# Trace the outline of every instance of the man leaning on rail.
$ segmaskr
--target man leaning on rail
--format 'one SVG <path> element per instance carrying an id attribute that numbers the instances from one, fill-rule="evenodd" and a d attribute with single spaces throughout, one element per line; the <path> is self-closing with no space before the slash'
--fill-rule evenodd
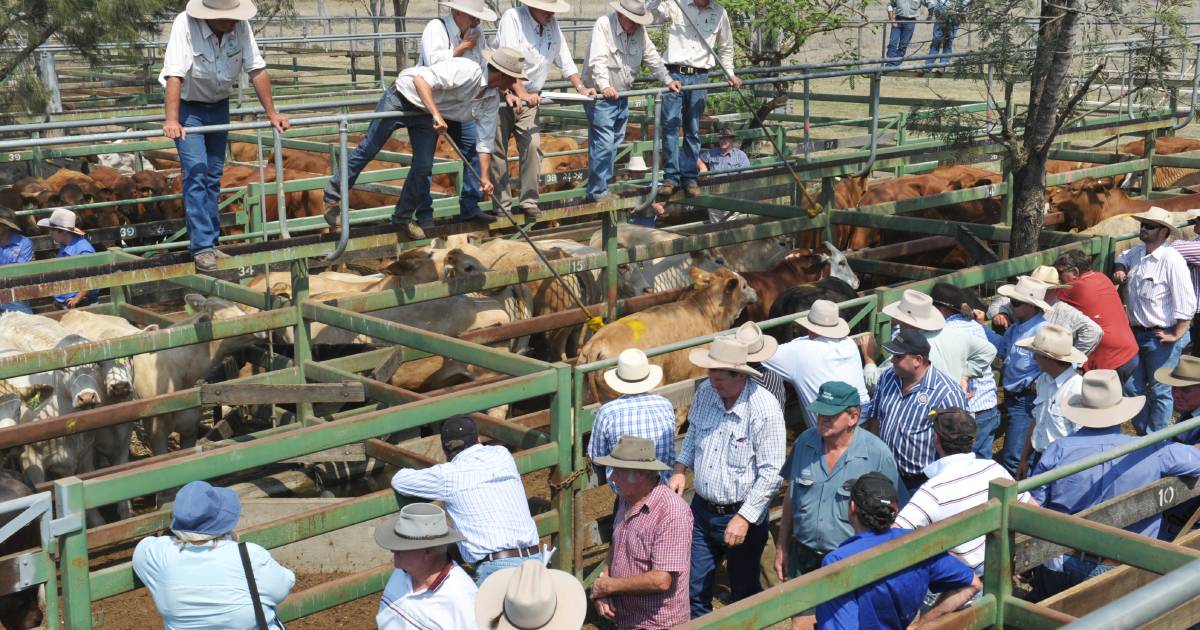
<path id="1" fill-rule="evenodd" d="M 272 126 L 282 133 L 289 127 L 289 119 L 275 110 L 265 63 L 248 22 L 257 12 L 251 0 L 191 0 L 184 11 L 177 16 L 171 28 L 159 80 L 165 90 L 163 135 L 175 141 L 181 166 L 182 189 L 190 251 L 198 271 L 215 271 L 218 258 L 228 257 L 215 248 L 221 231 L 218 204 L 228 131 L 187 134 L 187 127 L 229 124 L 229 97 L 238 76 L 245 70 Z"/>

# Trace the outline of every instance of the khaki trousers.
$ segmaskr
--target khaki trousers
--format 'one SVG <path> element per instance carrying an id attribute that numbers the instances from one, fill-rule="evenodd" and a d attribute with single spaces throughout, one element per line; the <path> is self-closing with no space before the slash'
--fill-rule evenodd
<path id="1" fill-rule="evenodd" d="M 510 107 L 501 107 L 498 113 L 497 134 L 490 170 L 490 176 L 495 188 L 493 195 L 494 208 L 512 210 L 512 196 L 509 183 L 508 156 L 508 139 L 514 136 L 519 158 L 520 198 L 519 204 L 522 209 L 537 208 L 539 197 L 539 177 L 543 155 L 541 150 L 539 128 L 537 124 L 537 107 L 526 107 L 516 115 Z"/>

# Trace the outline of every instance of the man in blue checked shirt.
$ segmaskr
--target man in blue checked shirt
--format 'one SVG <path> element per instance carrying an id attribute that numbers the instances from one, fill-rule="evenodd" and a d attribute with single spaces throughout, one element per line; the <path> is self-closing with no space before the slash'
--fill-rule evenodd
<path id="1" fill-rule="evenodd" d="M 516 567 L 530 559 L 547 561 L 539 547 L 539 536 L 530 512 L 522 481 L 512 454 L 504 446 L 479 444 L 476 423 L 469 416 L 454 416 L 442 422 L 441 441 L 448 462 L 420 470 L 402 469 L 392 478 L 392 487 L 398 494 L 442 502 L 455 525 L 466 539 L 458 543 L 462 558 L 475 565 L 476 583 L 480 584 L 495 571 Z"/>
<path id="2" fill-rule="evenodd" d="M 732 128 L 724 127 L 719 131 L 720 135 L 717 146 L 708 149 L 700 154 L 697 165 L 699 173 L 746 168 L 750 166 L 750 161 L 746 153 L 734 145 L 736 137 Z M 743 215 L 737 212 L 709 209 L 709 223 L 737 220 Z"/>
<path id="3" fill-rule="evenodd" d="M 1041 373 L 1031 350 L 1015 343 L 1025 339 L 1032 339 L 1046 322 L 1043 314 L 1049 307 L 1044 300 L 1047 284 L 1023 275 L 1015 285 L 1003 285 L 997 290 L 998 294 L 1010 298 L 1014 320 L 1002 337 L 989 328 L 985 331 L 1003 361 L 1002 384 L 1005 391 L 1004 409 L 1008 417 L 1004 448 L 1001 457 L 1001 463 L 1012 475 L 1016 475 L 1024 448 L 1033 425 L 1035 400 L 1034 384 Z"/>
<path id="4" fill-rule="evenodd" d="M 591 461 L 610 455 L 622 435 L 627 435 L 649 439 L 654 443 L 656 458 L 669 467 L 660 474 L 664 483 L 669 478 L 667 474 L 675 459 L 676 418 L 674 408 L 665 397 L 648 393 L 661 383 L 663 372 L 660 366 L 650 364 L 647 355 L 640 349 L 627 349 L 619 354 L 617 367 L 604 372 L 603 377 L 608 387 L 621 394 L 619 398 L 605 403 L 597 410 L 588 448 L 588 456 Z M 594 466 L 597 477 L 602 481 L 607 478 L 611 488 L 616 493 L 616 484 L 611 480 L 607 466 Z"/>
<path id="5" fill-rule="evenodd" d="M 23 231 L 19 226 L 15 212 L 7 207 L 0 207 L 0 265 L 29 262 L 33 260 L 33 248 L 31 240 L 23 235 Z M 23 301 L 0 304 L 0 311 L 17 311 L 32 314 L 33 312 L 29 304 Z"/>
<path id="6" fill-rule="evenodd" d="M 709 349 L 693 348 L 688 359 L 696 366 L 708 369 L 708 378 L 698 386 L 688 416 L 690 427 L 686 434 L 668 486 L 682 497 L 686 487 L 685 471 L 693 470 L 694 497 L 691 504 L 694 521 L 692 538 L 690 584 L 691 614 L 693 619 L 711 612 L 716 565 L 725 557 L 733 602 L 761 591 L 759 562 L 769 533 L 768 514 L 771 500 L 777 490 L 786 447 L 786 437 L 782 411 L 775 397 L 752 379 L 760 374 L 748 365 L 748 347 L 733 336 L 717 336 Z"/>

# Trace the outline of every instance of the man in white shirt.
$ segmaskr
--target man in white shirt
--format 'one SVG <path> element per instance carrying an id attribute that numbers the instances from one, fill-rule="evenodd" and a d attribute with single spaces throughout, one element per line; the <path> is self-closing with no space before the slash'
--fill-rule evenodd
<path id="1" fill-rule="evenodd" d="M 672 79 L 644 28 L 653 21 L 653 17 L 641 0 L 620 0 L 608 3 L 614 12 L 599 18 L 593 27 L 583 82 L 603 95 L 603 99 L 584 104 L 589 120 L 589 169 L 587 185 L 587 197 L 590 202 L 600 200 L 608 194 L 608 183 L 612 178 L 617 145 L 623 140 L 628 119 L 628 99 L 619 95 L 632 87 L 635 75 L 643 64 L 649 67 L 655 76 L 673 92 L 680 93 L 681 82 Z"/>
<path id="2" fill-rule="evenodd" d="M 475 610 L 477 588 L 463 569 L 448 556 L 449 545 L 463 540 L 463 536 L 447 525 L 445 511 L 431 503 L 411 503 L 403 507 L 397 517 L 383 520 L 376 527 L 374 536 L 378 545 L 393 552 L 395 570 L 385 586 L 376 618 L 377 627 L 381 630 L 405 630 L 413 628 L 436 630 L 457 630 L 476 627 Z"/>
<path id="3" fill-rule="evenodd" d="M 228 131 L 188 135 L 186 127 L 229 124 L 229 97 L 240 74 L 246 71 L 269 121 L 280 133 L 289 128 L 288 118 L 275 111 L 265 59 L 261 55 L 248 20 L 254 17 L 256 9 L 252 2 L 244 0 L 229 8 L 213 8 L 194 0 L 173 21 L 158 82 L 165 88 L 163 136 L 175 141 L 181 165 L 182 189 L 190 251 L 198 271 L 216 271 L 218 257 L 228 257 L 215 249 L 221 232 L 218 205 Z"/>
<path id="4" fill-rule="evenodd" d="M 1126 308 L 1130 324 L 1139 347 L 1139 366 L 1125 384 L 1126 395 L 1146 395 L 1147 403 L 1133 419 L 1134 428 L 1142 435 L 1170 426 L 1173 410 L 1171 387 L 1154 380 L 1155 371 L 1164 367 L 1172 368 L 1177 365 L 1183 349 L 1190 341 L 1190 324 L 1197 310 L 1197 299 L 1187 264 L 1181 254 L 1167 244 L 1168 235 L 1180 235 L 1172 223 L 1170 213 L 1158 207 L 1152 207 L 1145 212 L 1132 215 L 1140 224 L 1139 239 L 1141 243 L 1118 256 L 1112 279 L 1118 284 L 1127 283 Z"/>
<path id="5" fill-rule="evenodd" d="M 420 65 L 429 66 L 453 58 L 469 59 L 479 64 L 483 72 L 487 73 L 487 64 L 484 60 L 480 26 L 481 21 L 495 22 L 497 14 L 486 6 L 483 0 L 452 0 L 441 3 L 450 8 L 449 15 L 429 21 L 423 31 L 420 42 L 419 57 Z M 479 202 L 482 198 L 479 188 L 480 183 L 478 175 L 480 167 L 476 146 L 477 142 L 477 130 L 474 121 L 463 121 L 447 120 L 447 133 L 470 162 L 472 168 L 464 168 L 461 192 L 459 196 L 460 208 L 463 215 L 468 216 L 479 214 Z"/>
<path id="6" fill-rule="evenodd" d="M 1016 479 L 1023 479 L 1027 470 L 1034 466 L 1042 453 L 1052 442 L 1075 432 L 1079 427 L 1064 416 L 1061 411 L 1067 400 L 1081 393 L 1082 377 L 1075 367 L 1087 362 L 1087 356 L 1072 346 L 1072 337 L 1069 330 L 1055 324 L 1048 324 L 1038 329 L 1033 337 L 1016 341 L 1016 345 L 1030 349 L 1041 372 L 1036 381 L 1036 394 L 1034 406 L 1034 426 L 1028 435 L 1024 451 L 1016 475 Z"/>
<path id="7" fill-rule="evenodd" d="M 528 220 L 538 217 L 539 184 L 542 156 L 537 118 L 540 102 L 539 93 L 549 76 L 550 66 L 554 65 L 582 96 L 593 96 L 596 91 L 585 86 L 572 57 L 572 52 L 555 18 L 555 13 L 569 12 L 570 4 L 564 0 L 522 0 L 522 5 L 511 8 L 504 13 L 497 26 L 496 43 L 498 47 L 508 47 L 520 51 L 525 57 L 524 69 L 528 78 L 523 85 L 523 91 L 499 112 L 490 178 L 496 186 L 492 200 L 498 209 L 510 210 L 512 202 L 507 159 L 509 138 L 515 138 L 519 158 L 520 190 L 520 207 Z"/>
<path id="8" fill-rule="evenodd" d="M 461 57 L 453 57 L 429 66 L 418 66 L 403 70 L 394 84 L 386 89 L 376 108 L 376 112 L 405 112 L 406 116 L 373 120 L 363 138 L 348 159 L 348 188 L 353 187 L 359 174 L 399 127 L 407 128 L 413 152 L 412 162 L 391 222 L 402 229 L 410 240 L 426 239 L 424 229 L 432 226 L 432 198 L 430 193 L 433 159 L 439 134 L 445 133 L 449 127 L 447 120 L 476 123 L 478 135 L 476 149 L 481 169 L 480 191 L 490 193 L 493 188 L 488 173 L 501 91 L 511 89 L 517 81 L 524 79 L 522 56 L 515 50 L 502 48 L 482 53 L 487 65 L 486 75 L 477 62 Z M 329 206 L 341 202 L 340 174 L 336 169 L 324 191 L 325 204 Z M 471 214 L 468 205 L 460 206 L 461 217 L 486 229 L 496 217 L 480 211 Z M 325 220 L 335 226 L 341 215 L 332 208 L 325 212 Z"/>
<path id="9" fill-rule="evenodd" d="M 973 416 L 965 409 L 948 408 L 936 412 L 930 419 L 934 429 L 934 445 L 939 458 L 924 468 L 923 472 L 929 478 L 915 492 L 896 518 L 895 527 L 916 529 L 940 522 L 988 501 L 988 484 L 995 479 L 1013 479 L 1000 464 L 989 458 L 979 458 L 972 452 L 975 440 L 976 426 Z M 952 548 L 950 553 L 972 568 L 977 576 L 982 576 L 985 554 L 985 537 L 981 536 Z M 1018 501 L 1027 502 L 1032 500 L 1029 492 L 1018 495 Z"/>
<path id="10" fill-rule="evenodd" d="M 734 48 L 729 16 L 725 9 L 714 0 L 651 0 L 646 4 L 657 23 L 669 23 L 667 48 L 664 60 L 672 78 L 685 86 L 707 84 L 710 71 L 719 70 L 732 87 L 740 87 L 741 81 L 733 72 Z M 670 197 L 681 182 L 687 196 L 699 195 L 697 162 L 700 155 L 700 121 L 706 106 L 706 90 L 691 90 L 677 94 L 663 94 L 662 103 L 663 181 L 658 192 L 663 198 Z M 682 123 L 684 131 L 681 151 L 678 131 Z M 716 60 L 709 50 L 715 50 L 720 58 Z"/>
<path id="11" fill-rule="evenodd" d="M 870 401 L 864 379 L 858 348 L 848 337 L 849 324 L 841 318 L 836 304 L 828 300 L 816 300 L 806 315 L 795 322 L 808 332 L 808 337 L 799 337 L 780 346 L 772 357 L 763 363 L 767 368 L 779 374 L 791 384 L 804 411 L 808 427 L 816 427 L 816 414 L 809 408 L 824 383 L 834 381 L 846 383 L 856 388 L 862 406 Z"/>

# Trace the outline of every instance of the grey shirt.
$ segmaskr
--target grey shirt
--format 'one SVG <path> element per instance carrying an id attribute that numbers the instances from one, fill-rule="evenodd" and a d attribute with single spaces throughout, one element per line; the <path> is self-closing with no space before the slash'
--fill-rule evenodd
<path id="1" fill-rule="evenodd" d="M 925 0 L 890 0 L 887 6 L 888 10 L 894 12 L 895 17 L 902 18 L 915 19 L 921 6 L 925 5 Z"/>

